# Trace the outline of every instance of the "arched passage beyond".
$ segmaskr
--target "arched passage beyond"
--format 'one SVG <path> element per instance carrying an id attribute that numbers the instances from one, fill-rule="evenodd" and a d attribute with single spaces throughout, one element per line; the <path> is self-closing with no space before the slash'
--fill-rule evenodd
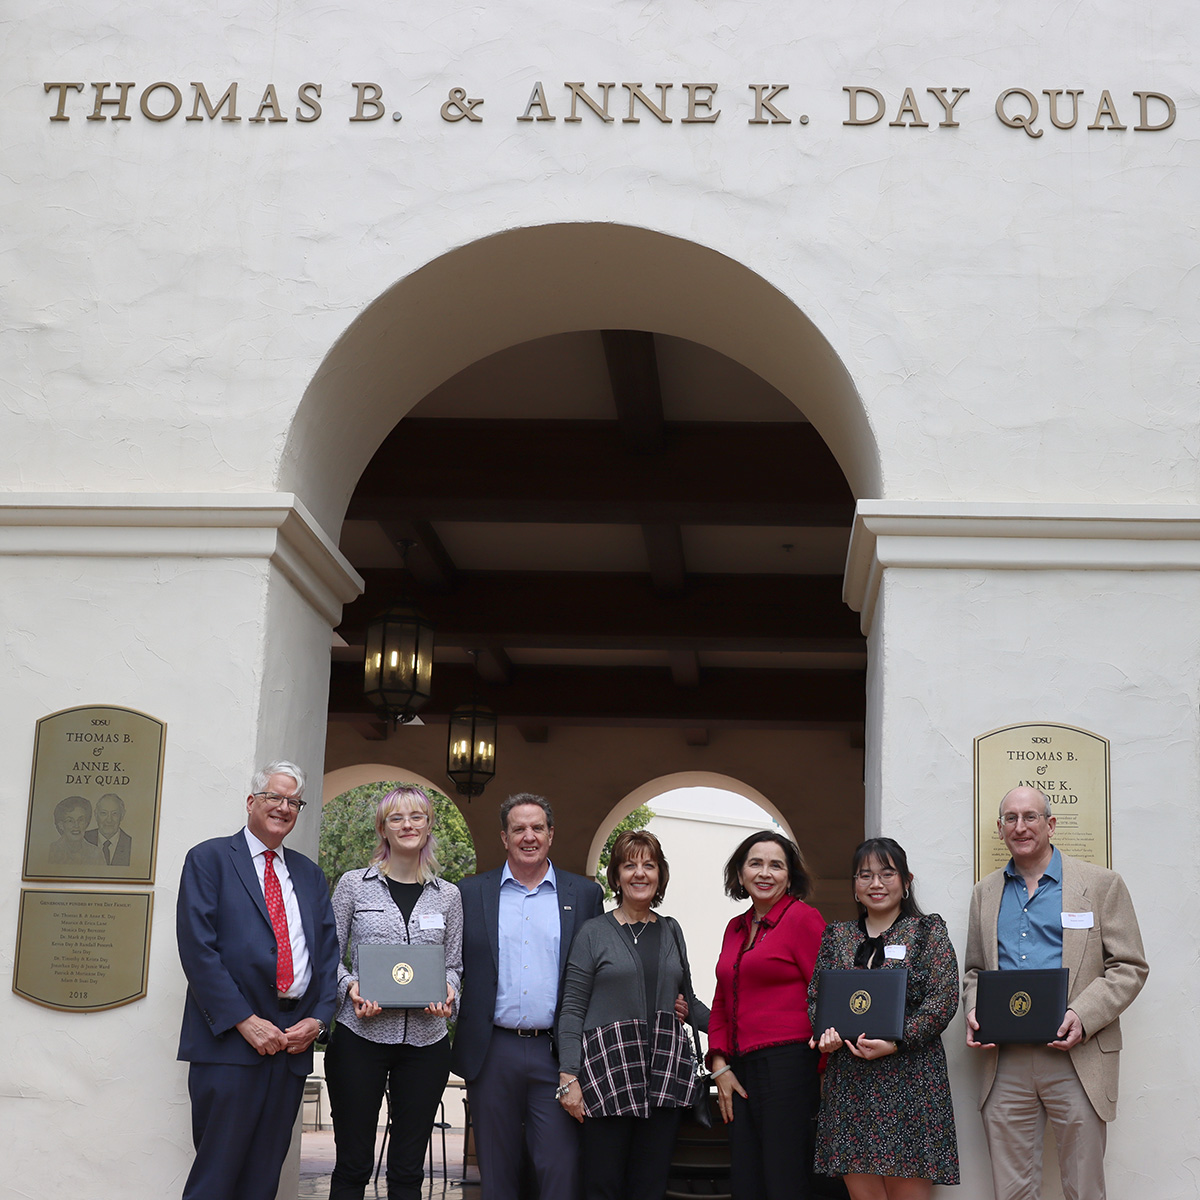
<path id="1" fill-rule="evenodd" d="M 401 780 L 445 794 L 445 787 L 411 770 L 392 764 L 365 763 L 348 766 L 327 772 L 323 779 L 322 805 L 352 789 L 368 784 Z"/>
<path id="2" fill-rule="evenodd" d="M 589 848 L 587 860 L 589 876 L 594 876 L 598 867 L 600 854 L 613 827 L 635 809 L 668 792 L 683 788 L 705 787 L 723 790 L 739 795 L 759 806 L 779 822 L 789 837 L 793 836 L 788 822 L 777 806 L 757 789 L 733 777 L 707 771 L 685 771 L 662 776 L 647 782 L 631 792 L 609 810 L 596 829 Z"/>
<path id="3" fill-rule="evenodd" d="M 513 229 L 453 250 L 402 279 L 365 309 L 328 353 L 302 398 L 280 465 L 279 487 L 299 494 L 325 528 L 335 535 L 358 477 L 388 432 L 425 394 L 469 364 L 506 347 L 552 334 L 591 329 L 637 329 L 677 336 L 709 346 L 760 375 L 802 410 L 835 455 L 856 497 L 879 495 L 880 471 L 876 445 L 853 382 L 834 349 L 795 303 L 749 268 L 703 246 L 654 231 L 622 225 L 580 223 Z"/>

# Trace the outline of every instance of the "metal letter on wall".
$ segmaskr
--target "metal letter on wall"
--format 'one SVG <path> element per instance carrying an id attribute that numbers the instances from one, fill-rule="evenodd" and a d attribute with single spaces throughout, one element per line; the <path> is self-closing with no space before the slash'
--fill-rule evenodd
<path id="1" fill-rule="evenodd" d="M 55 1009 L 84 1012 L 106 1009 L 127 1004 L 146 996 L 149 945 L 153 896 L 148 892 L 96 892 L 22 889 L 12 990 L 30 1001 Z"/>
<path id="2" fill-rule="evenodd" d="M 166 724 L 146 714 L 115 706 L 84 706 L 50 714 L 37 722 L 22 877 L 29 880 L 154 883 Z"/>
<path id="3" fill-rule="evenodd" d="M 1039 789 L 1049 797 L 1056 826 L 1051 839 L 1063 852 L 1111 868 L 1111 797 L 1109 741 L 1087 730 L 1063 724 L 1014 724 L 980 735 L 974 741 L 975 881 L 1007 863 L 1010 856 L 997 830 L 998 807 L 1004 795 L 1014 787 L 1025 785 Z"/>

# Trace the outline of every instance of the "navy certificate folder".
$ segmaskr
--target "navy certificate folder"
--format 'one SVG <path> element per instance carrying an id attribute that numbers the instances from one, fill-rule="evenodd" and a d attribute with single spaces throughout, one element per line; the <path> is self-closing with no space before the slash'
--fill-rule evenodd
<path id="1" fill-rule="evenodd" d="M 386 1008 L 423 1008 L 432 1003 L 445 1002 L 446 994 L 445 948 L 440 944 L 421 945 L 405 944 L 363 944 L 358 947 L 359 991 L 361 996 Z"/>
<path id="2" fill-rule="evenodd" d="M 907 968 L 884 969 L 822 970 L 819 977 L 814 1036 L 819 1037 L 826 1028 L 835 1028 L 844 1041 L 852 1041 L 864 1034 L 867 1038 L 899 1041 L 903 1035 L 905 1002 L 908 974 Z"/>
<path id="3" fill-rule="evenodd" d="M 1067 1008 L 1068 974 L 1067 968 L 1047 969 L 980 971 L 977 978 L 976 1019 L 980 1027 L 975 1039 L 984 1044 L 1044 1044 L 1055 1041 Z"/>

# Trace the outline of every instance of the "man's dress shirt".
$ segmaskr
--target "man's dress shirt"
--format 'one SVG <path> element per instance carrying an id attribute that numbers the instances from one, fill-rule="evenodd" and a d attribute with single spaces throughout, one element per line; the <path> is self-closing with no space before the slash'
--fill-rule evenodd
<path id="1" fill-rule="evenodd" d="M 548 864 L 547 875 L 531 892 L 514 877 L 507 862 L 502 870 L 498 916 L 498 974 L 494 1023 L 505 1028 L 548 1029 L 553 1026 L 559 985 L 560 921 L 556 879 L 553 864 Z"/>
<path id="2" fill-rule="evenodd" d="M 1004 885 L 997 925 L 997 948 L 999 969 L 1057 969 L 1062 967 L 1062 856 L 1056 847 L 1033 896 L 1029 897 L 1024 879 L 1011 858 L 1004 869 Z"/>
<path id="3" fill-rule="evenodd" d="M 292 955 L 293 981 L 290 987 L 279 995 L 289 998 L 298 998 L 304 995 L 311 980 L 311 962 L 304 934 L 299 906 L 281 847 L 275 851 L 274 870 L 280 886 L 287 922 Z M 260 886 L 265 896 L 265 852 L 268 848 L 246 827 L 244 832 Z"/>

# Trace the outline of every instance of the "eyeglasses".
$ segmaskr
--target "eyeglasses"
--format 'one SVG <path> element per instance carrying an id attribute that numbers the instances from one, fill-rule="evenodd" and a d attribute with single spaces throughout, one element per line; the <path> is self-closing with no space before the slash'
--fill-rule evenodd
<path id="1" fill-rule="evenodd" d="M 270 805 L 276 805 L 284 802 L 292 812 L 299 813 L 306 805 L 306 801 L 297 797 L 286 796 L 271 792 L 261 792 L 252 794 L 257 798 L 263 799 Z"/>
<path id="2" fill-rule="evenodd" d="M 869 884 L 877 878 L 884 883 L 890 883 L 898 877 L 899 873 L 894 867 L 886 867 L 878 871 L 861 870 L 854 875 L 858 883 Z"/>
<path id="3" fill-rule="evenodd" d="M 1046 818 L 1046 814 L 1037 812 L 1019 813 L 1007 813 L 1001 819 L 1001 823 L 1007 828 L 1015 828 L 1018 822 L 1022 822 L 1028 826 L 1033 826 Z"/>
<path id="4" fill-rule="evenodd" d="M 395 812 L 388 815 L 386 822 L 387 826 L 398 828 L 403 826 L 406 822 L 411 824 L 415 827 L 420 827 L 426 824 L 428 820 L 428 815 L 422 812 L 404 813 Z"/>

